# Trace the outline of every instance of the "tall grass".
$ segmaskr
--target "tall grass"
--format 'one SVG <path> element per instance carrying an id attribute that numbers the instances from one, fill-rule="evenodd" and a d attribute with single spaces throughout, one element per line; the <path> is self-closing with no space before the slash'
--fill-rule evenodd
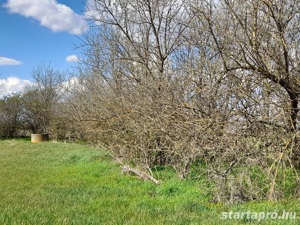
<path id="1" fill-rule="evenodd" d="M 203 180 L 178 180 L 171 169 L 158 170 L 155 175 L 163 181 L 161 185 L 156 185 L 150 182 L 142 181 L 135 177 L 121 175 L 119 165 L 113 163 L 103 150 L 83 145 L 66 143 L 53 143 L 53 142 L 33 144 L 28 140 L 2 140 L 0 144 L 0 225 L 41 224 L 119 224 L 220 224 L 259 224 L 257 220 L 221 220 L 221 212 L 238 211 L 296 211 L 300 217 L 300 208 L 298 200 L 288 200 L 280 202 L 254 202 L 238 205 L 224 205 L 211 203 L 207 183 Z M 300 220 L 275 220 L 269 219 L 263 221 L 263 224 L 299 224 Z"/>

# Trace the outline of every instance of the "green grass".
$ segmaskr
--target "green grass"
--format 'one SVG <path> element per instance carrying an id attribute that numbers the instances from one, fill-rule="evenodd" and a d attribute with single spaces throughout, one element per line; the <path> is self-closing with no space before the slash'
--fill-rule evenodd
<path id="1" fill-rule="evenodd" d="M 120 166 L 112 162 L 104 151 L 84 145 L 65 143 L 55 143 L 51 142 L 34 144 L 26 139 L 21 140 L 0 140 L 0 225 L 15 225 L 72 224 L 84 225 L 91 224 L 135 224 L 139 225 L 148 224 L 248 224 L 300 224 L 300 220 L 275 220 L 269 219 L 261 221 L 253 220 L 221 220 L 221 212 L 238 211 L 248 212 L 275 211 L 281 213 L 283 210 L 297 212 L 300 218 L 300 201 L 294 199 L 278 202 L 252 202 L 237 205 L 211 204 L 207 184 L 203 181 L 195 181 L 191 180 L 179 181 L 171 170 L 161 170 L 154 174 L 163 180 L 162 184 L 156 185 L 150 182 L 140 180 L 136 177 L 121 175 Z"/>

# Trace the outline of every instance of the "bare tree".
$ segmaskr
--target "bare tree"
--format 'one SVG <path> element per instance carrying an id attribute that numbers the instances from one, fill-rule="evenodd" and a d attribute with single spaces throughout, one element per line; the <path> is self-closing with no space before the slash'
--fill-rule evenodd
<path id="1" fill-rule="evenodd" d="M 62 90 L 61 86 L 63 81 L 65 81 L 65 74 L 55 69 L 50 63 L 46 64 L 43 63 L 33 70 L 31 74 L 34 81 L 33 85 L 26 87 L 26 90 L 23 96 L 24 105 L 27 115 L 27 119 L 31 126 L 33 132 L 48 132 L 49 127 L 51 119 L 55 113 L 55 108 L 62 95 Z"/>
<path id="2" fill-rule="evenodd" d="M 183 43 L 182 37 L 186 30 L 189 18 L 187 17 L 185 1 L 171 0 L 173 1 L 146 1 L 142 0 L 128 1 L 114 1 L 114 5 L 109 1 L 104 0 L 102 1 L 95 1 L 90 7 L 90 13 L 91 19 L 95 26 L 99 28 L 96 34 L 86 40 L 86 44 L 92 47 L 94 55 L 88 54 L 94 58 L 90 60 L 93 64 L 93 68 L 104 68 L 112 73 L 105 75 L 105 78 L 112 78 L 118 74 L 124 79 L 128 79 L 138 82 L 143 82 L 148 79 L 161 79 L 170 78 L 171 74 L 167 71 L 171 64 L 169 64 L 171 56 Z M 97 51 L 101 51 L 102 57 Z M 105 66 L 109 66 L 110 70 Z"/>
<path id="3" fill-rule="evenodd" d="M 231 133 L 239 137 L 231 147 L 224 151 L 217 151 L 215 147 L 212 154 L 218 164 L 210 163 L 213 168 L 211 171 L 220 175 L 220 186 L 229 182 L 226 177 L 231 176 L 229 172 L 225 174 L 221 171 L 229 171 L 240 164 L 253 165 L 245 163 L 251 161 L 262 169 L 269 168 L 267 173 L 271 183 L 267 197 L 274 198 L 278 197 L 275 186 L 282 175 L 278 175 L 278 168 L 289 166 L 294 169 L 299 167 L 298 115 L 299 80 L 298 76 L 299 34 L 299 1 L 273 1 L 263 0 L 241 1 L 224 0 L 220 1 L 191 1 L 191 10 L 197 18 L 196 26 L 191 41 L 196 44 L 199 39 L 197 34 L 204 29 L 209 35 L 209 45 L 215 54 L 214 61 L 219 63 L 220 72 L 224 75 L 220 81 L 221 88 L 217 90 L 224 92 L 224 98 L 218 99 L 218 105 L 229 111 L 224 115 L 229 115 L 226 122 L 225 137 Z M 231 179 L 238 183 L 245 179 L 242 174 L 246 171 L 244 169 L 239 178 Z M 274 161 L 271 165 L 264 159 L 267 155 L 271 155 Z M 227 170 L 223 163 L 228 160 L 229 166 Z M 232 158 L 232 153 L 239 154 Z M 220 100 L 223 99 L 224 104 L 220 104 Z M 232 136 L 227 142 L 234 140 Z M 202 25 L 197 29 L 197 23 Z M 222 193 L 226 192 L 224 187 Z M 248 179 L 249 183 L 254 182 Z M 245 188 L 240 184 L 241 189 Z M 287 145 L 285 140 L 289 140 Z M 295 183 L 299 182 L 295 178 Z M 248 168 L 248 172 L 252 169 Z"/>
<path id="4" fill-rule="evenodd" d="M 282 105 L 278 104 L 289 116 L 287 126 L 289 130 L 294 131 L 297 129 L 297 121 L 299 86 L 298 72 L 299 45 L 298 36 L 299 24 L 298 17 L 300 10 L 299 5 L 299 1 L 274 1 L 262 0 L 238 1 L 224 0 L 213 6 L 211 2 L 206 8 L 210 8 L 210 14 L 200 10 L 195 9 L 199 15 L 207 21 L 208 30 L 212 36 L 223 63 L 224 71 L 228 73 L 234 71 L 240 74 L 242 81 L 249 80 L 258 81 L 255 87 L 251 87 L 257 92 L 264 89 L 264 95 L 271 91 L 275 91 L 279 100 L 282 97 L 286 104 Z M 286 107 L 287 103 L 290 106 Z"/>

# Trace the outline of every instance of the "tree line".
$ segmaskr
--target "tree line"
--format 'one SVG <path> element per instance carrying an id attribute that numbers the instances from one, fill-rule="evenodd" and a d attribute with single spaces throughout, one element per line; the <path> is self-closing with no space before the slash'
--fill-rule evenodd
<path id="1" fill-rule="evenodd" d="M 79 64 L 76 82 L 67 88 L 61 88 L 63 76 L 54 76 L 50 67 L 39 68 L 33 71 L 37 85 L 28 90 L 21 96 L 12 96 L 1 101 L 1 114 L 8 116 L 2 118 L 0 123 L 11 120 L 2 132 L 13 132 L 7 127 L 14 127 L 20 120 L 27 128 L 46 131 L 59 138 L 83 139 L 108 149 L 111 155 L 122 164 L 132 166 L 152 176 L 158 167 L 172 167 L 181 179 L 206 177 L 213 183 L 212 191 L 216 201 L 238 201 L 264 199 L 278 199 L 286 195 L 298 196 L 300 160 L 298 112 L 299 108 L 299 32 L 300 0 L 272 0 L 218 0 L 189 1 L 181 0 L 94 0 L 88 7 L 90 31 L 83 36 L 81 48 L 85 56 Z M 19 114 L 13 114 L 19 108 Z"/>

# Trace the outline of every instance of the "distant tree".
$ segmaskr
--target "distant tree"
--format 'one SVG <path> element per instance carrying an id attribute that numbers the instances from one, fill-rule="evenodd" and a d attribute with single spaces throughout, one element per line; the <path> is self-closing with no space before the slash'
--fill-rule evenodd
<path id="1" fill-rule="evenodd" d="M 0 136 L 6 137 L 9 138 L 13 138 L 17 136 L 19 131 L 22 127 L 23 111 L 21 97 L 18 95 L 13 95 L 11 96 L 7 96 L 0 100 Z"/>
<path id="2" fill-rule="evenodd" d="M 52 66 L 50 62 L 47 64 L 43 63 L 36 68 L 32 70 L 31 75 L 33 79 L 34 84 L 27 86 L 23 98 L 24 107 L 27 117 L 27 121 L 30 125 L 33 132 L 41 132 L 43 133 L 48 132 L 50 122 L 53 117 L 55 113 L 55 107 L 63 93 L 62 92 L 61 86 L 66 77 L 65 78 L 65 74 L 59 71 Z"/>

